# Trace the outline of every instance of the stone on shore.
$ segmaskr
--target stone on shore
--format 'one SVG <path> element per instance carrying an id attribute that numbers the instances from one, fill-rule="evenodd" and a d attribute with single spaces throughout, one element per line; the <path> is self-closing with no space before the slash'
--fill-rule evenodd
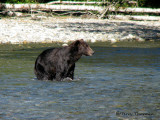
<path id="1" fill-rule="evenodd" d="M 90 19 L 68 18 L 60 18 L 46 17 L 43 19 L 37 20 L 39 21 L 29 18 L 31 17 L 27 17 L 23 18 L 1 18 L 0 21 L 0 43 L 25 44 L 23 43 L 38 42 L 45 43 L 58 42 L 69 43 L 67 42 L 73 41 L 77 39 L 83 39 L 87 41 L 93 42 L 102 41 L 109 41 L 113 43 L 121 41 L 135 41 L 156 40 L 160 40 L 159 34 L 160 28 L 160 22 L 158 25 L 156 22 L 138 21 L 126 21 L 106 20 Z"/>

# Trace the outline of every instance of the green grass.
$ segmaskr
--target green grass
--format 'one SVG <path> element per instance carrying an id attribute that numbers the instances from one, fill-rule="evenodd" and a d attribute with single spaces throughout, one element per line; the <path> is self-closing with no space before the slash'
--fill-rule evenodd
<path id="1" fill-rule="evenodd" d="M 3 0 L 2 1 L 2 3 L 14 3 L 18 4 L 25 3 L 38 3 L 37 0 L 7 0 L 3 2 Z"/>

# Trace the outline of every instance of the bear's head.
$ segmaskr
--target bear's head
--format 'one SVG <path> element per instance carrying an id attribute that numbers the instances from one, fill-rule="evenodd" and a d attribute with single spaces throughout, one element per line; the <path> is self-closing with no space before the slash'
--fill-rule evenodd
<path id="1" fill-rule="evenodd" d="M 70 44 L 69 46 L 73 48 L 74 52 L 76 51 L 78 54 L 87 56 L 91 56 L 95 53 L 94 52 L 86 42 L 82 39 L 78 40 L 77 40 Z"/>

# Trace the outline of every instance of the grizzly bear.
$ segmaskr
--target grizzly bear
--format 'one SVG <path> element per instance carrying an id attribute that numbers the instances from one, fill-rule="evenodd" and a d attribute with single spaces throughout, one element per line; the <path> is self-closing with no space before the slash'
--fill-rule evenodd
<path id="1" fill-rule="evenodd" d="M 75 63 L 76 62 L 80 59 L 82 55 L 88 56 L 92 56 L 94 52 L 86 42 L 82 39 L 81 40 L 77 40 L 72 43 L 68 46 L 67 46 L 60 48 L 54 48 L 48 49 L 42 52 L 37 58 L 35 62 L 34 72 L 37 77 L 38 80 L 51 80 L 62 81 L 66 79 L 72 80 L 74 79 L 74 75 Z"/>

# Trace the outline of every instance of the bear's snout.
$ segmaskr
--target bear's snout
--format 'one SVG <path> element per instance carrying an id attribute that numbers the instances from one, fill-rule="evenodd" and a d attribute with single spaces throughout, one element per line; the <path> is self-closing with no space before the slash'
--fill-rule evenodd
<path id="1" fill-rule="evenodd" d="M 94 51 L 90 48 L 89 47 L 88 54 L 86 55 L 91 56 L 94 54 Z"/>

